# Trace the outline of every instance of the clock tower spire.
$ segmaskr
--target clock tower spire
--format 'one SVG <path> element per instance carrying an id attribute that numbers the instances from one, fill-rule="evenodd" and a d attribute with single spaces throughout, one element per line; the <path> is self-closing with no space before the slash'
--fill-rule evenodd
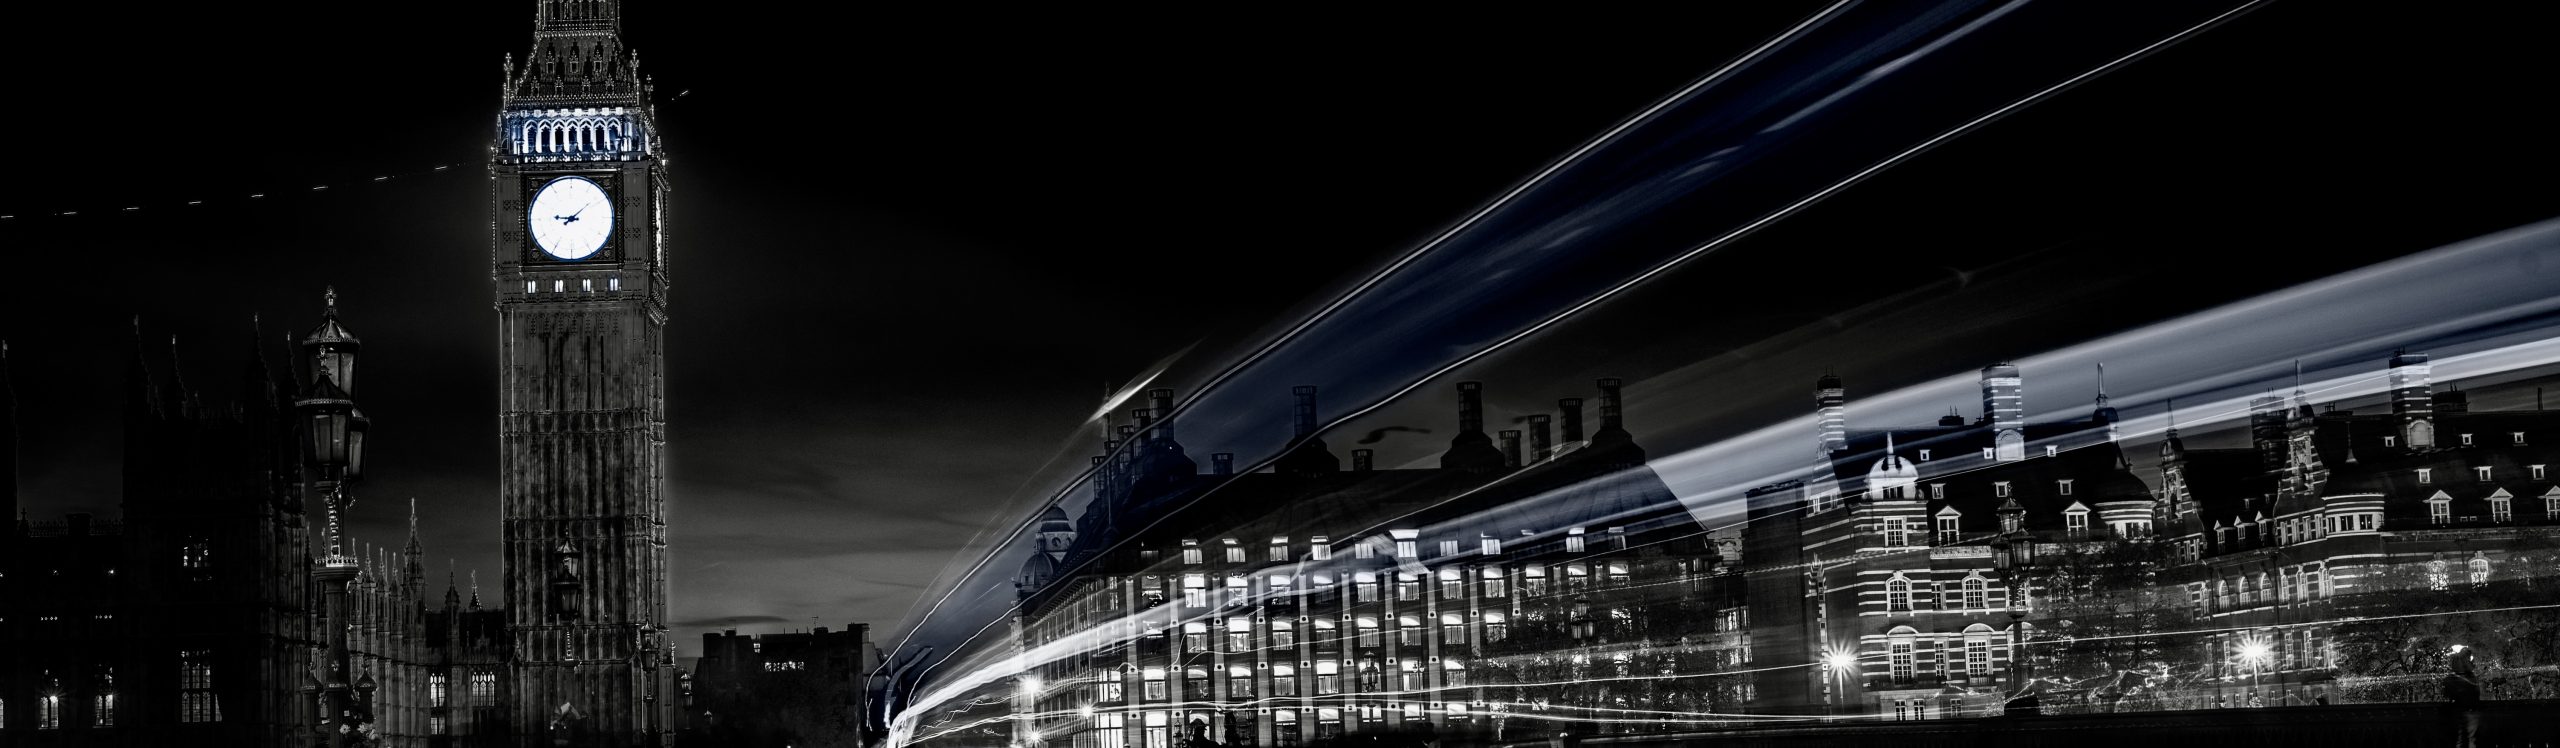
<path id="1" fill-rule="evenodd" d="M 674 706 L 672 650 L 667 639 L 664 341 L 669 286 L 662 226 L 668 181 L 646 79 L 620 36 L 621 4 L 616 0 L 537 0 L 533 45 L 521 61 L 510 57 L 492 147 L 493 291 L 500 320 L 501 494 L 506 616 L 512 654 L 505 690 L 514 745 L 666 745 Z"/>

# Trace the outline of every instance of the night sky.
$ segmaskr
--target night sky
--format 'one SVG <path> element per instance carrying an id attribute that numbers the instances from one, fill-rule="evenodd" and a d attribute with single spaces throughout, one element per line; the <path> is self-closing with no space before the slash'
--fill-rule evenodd
<path id="1" fill-rule="evenodd" d="M 810 9 L 748 15 L 714 3 L 633 3 L 624 33 L 656 80 L 672 175 L 670 372 L 674 617 L 688 655 L 699 632 L 905 622 L 920 591 L 982 533 L 1006 531 L 1094 449 L 1086 421 L 1102 394 L 1179 351 L 1212 362 L 1461 216 L 1561 154 L 1819 7 L 1754 3 L 1753 15 L 1706 20 L 1615 9 L 1466 16 L 1345 9 L 1284 15 L 1203 12 Z M 12 168 L 0 183 L 0 328 L 21 410 L 23 493 L 32 513 L 115 512 L 119 393 L 139 314 L 155 370 L 167 376 L 172 334 L 185 379 L 212 399 L 233 389 L 258 314 L 267 347 L 316 323 L 324 284 L 338 288 L 346 324 L 366 341 L 364 405 L 376 440 L 353 521 L 359 539 L 397 546 L 414 496 L 432 561 L 497 582 L 495 359 L 485 168 L 503 56 L 529 44 L 531 4 L 494 1 L 424 13 L 398 4 L 196 4 L 149 12 L 100 4 L 22 9 L 0 34 Z M 2548 104 L 2560 52 L 2536 36 L 2545 23 L 2496 7 L 2386 15 L 2316 3 L 2279 3 L 1951 143 L 1475 369 L 1500 410 L 1585 395 L 1592 376 L 1649 377 L 1881 302 L 1907 305 L 1934 333 L 1919 352 L 1882 360 L 1850 342 L 1801 350 L 1873 389 L 1915 383 L 2559 214 Z M 1766 366 L 1719 388 L 1735 428 L 1801 417 L 1814 371 Z M 1406 424 L 1442 433 L 1384 438 L 1381 465 L 1426 458 L 1446 439 L 1445 386 L 1351 431 Z"/>

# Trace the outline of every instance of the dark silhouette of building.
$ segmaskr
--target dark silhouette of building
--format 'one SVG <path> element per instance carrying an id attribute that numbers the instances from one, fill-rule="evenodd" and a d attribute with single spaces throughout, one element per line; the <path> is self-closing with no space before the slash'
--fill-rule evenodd
<path id="1" fill-rule="evenodd" d="M 859 746 L 872 742 L 863 716 L 870 712 L 869 677 L 881 662 L 879 651 L 870 640 L 868 624 L 855 623 L 837 631 L 818 626 L 807 632 L 742 635 L 733 630 L 704 635 L 702 653 L 689 676 L 684 716 L 687 728 L 678 744 L 751 748 Z"/>
<path id="2" fill-rule="evenodd" d="M 124 409 L 122 517 L 76 514 L 50 521 L 16 520 L 0 538 L 0 636 L 12 645 L 0 650 L 0 741 L 13 745 L 306 745 L 325 743 L 326 716 L 317 697 L 328 674 L 324 630 L 346 629 L 350 678 L 370 684 L 362 729 L 385 746 L 474 745 L 467 737 L 503 729 L 503 722 L 448 701 L 448 686 L 497 669 L 503 649 L 489 613 L 465 608 L 450 584 L 434 610 L 414 526 L 405 548 L 349 551 L 350 584 L 340 621 L 327 618 L 314 560 L 330 553 L 319 487 L 292 410 L 297 393 L 312 391 L 322 373 L 353 386 L 353 357 L 305 345 L 310 377 L 298 366 L 278 374 L 252 325 L 248 368 L 230 392 L 191 387 L 173 344 L 157 366 L 138 326 Z M 0 411 L 0 470 L 8 508 L 17 510 L 14 412 Z M 308 339 L 354 340 L 337 322 L 334 293 L 323 330 Z M 6 388 L 6 354 L 0 352 L 0 388 Z"/>

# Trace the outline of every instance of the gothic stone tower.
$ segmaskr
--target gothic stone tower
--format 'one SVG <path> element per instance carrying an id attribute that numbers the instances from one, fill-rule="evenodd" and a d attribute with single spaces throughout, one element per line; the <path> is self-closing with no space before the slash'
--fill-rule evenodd
<path id="1" fill-rule="evenodd" d="M 666 635 L 665 407 L 662 347 L 668 284 L 661 218 L 668 186 L 646 80 L 620 37 L 620 0 L 541 0 L 531 52 L 522 62 L 511 58 L 492 156 L 493 274 L 501 350 L 502 527 L 511 675 L 504 690 L 517 745 L 665 745 L 671 725 L 673 653 Z"/>

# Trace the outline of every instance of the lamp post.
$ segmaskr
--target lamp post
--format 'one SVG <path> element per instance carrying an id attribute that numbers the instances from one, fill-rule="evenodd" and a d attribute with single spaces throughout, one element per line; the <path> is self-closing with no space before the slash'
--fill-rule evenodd
<path id="1" fill-rule="evenodd" d="M 355 406 L 352 395 L 340 382 L 351 382 L 359 341 L 337 324 L 334 289 L 329 290 L 323 324 L 302 342 L 311 355 L 315 380 L 294 405 L 304 428 L 306 456 L 326 511 L 326 549 L 311 577 L 323 587 L 328 646 L 322 724 L 331 748 L 343 748 L 362 739 L 357 733 L 358 710 L 350 698 L 350 655 L 347 648 L 348 587 L 359 571 L 358 560 L 345 552 L 340 519 L 349 503 L 345 485 L 361 474 L 364 436 L 369 424 Z M 372 683 L 369 677 L 360 687 L 369 699 Z"/>
<path id="2" fill-rule="evenodd" d="M 2035 542 L 2025 531 L 2020 520 L 2023 511 L 2013 498 L 2000 509 L 2007 533 L 1992 542 L 1992 560 L 1996 570 L 2004 579 L 2009 591 L 2009 614 L 2012 620 L 2011 683 L 2020 693 L 2013 701 L 2025 700 L 2027 713 L 2034 713 L 2037 707 L 2031 685 L 2032 671 L 2026 650 L 2026 634 L 2022 621 L 2028 612 L 2027 574 L 2035 564 Z"/>
<path id="3" fill-rule="evenodd" d="M 1827 716 L 1836 716 L 1846 697 L 1846 686 L 1852 673 L 1859 667 L 1858 657 L 1853 653 L 1827 649 L 1818 665 L 1823 668 L 1826 680 L 1825 703 Z"/>
<path id="4" fill-rule="evenodd" d="M 2240 654 L 2243 662 L 2249 665 L 2252 682 L 2251 697 L 2263 704 L 2263 694 L 2260 689 L 2262 673 L 2272 661 L 2272 648 L 2262 635 L 2243 643 Z"/>

